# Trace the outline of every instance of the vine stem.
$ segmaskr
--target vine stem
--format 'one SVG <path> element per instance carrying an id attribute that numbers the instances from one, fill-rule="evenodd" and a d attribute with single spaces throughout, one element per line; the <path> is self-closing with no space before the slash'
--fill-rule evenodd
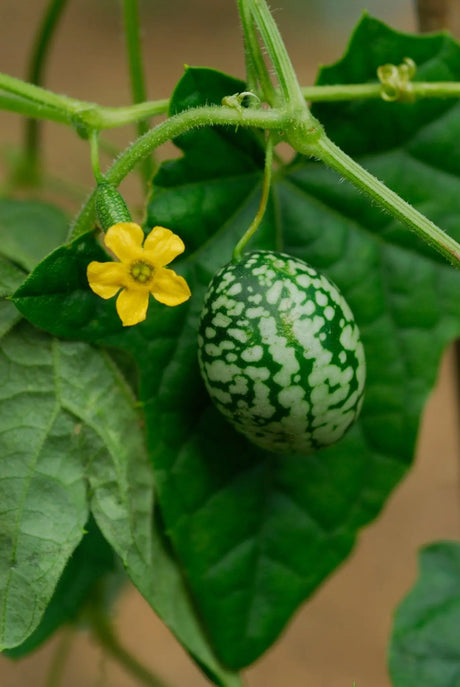
<path id="1" fill-rule="evenodd" d="M 106 181 L 117 186 L 133 168 L 137 162 L 158 146 L 194 128 L 203 126 L 224 125 L 246 126 L 268 130 L 283 130 L 294 149 L 305 155 L 318 158 L 350 181 L 439 252 L 457 267 L 460 267 L 460 246 L 457 242 L 356 162 L 331 141 L 327 137 L 318 123 L 308 114 L 300 121 L 292 122 L 292 112 L 274 109 L 270 110 L 237 109 L 229 107 L 210 106 L 188 109 L 166 120 L 133 143 L 130 147 L 119 156 L 105 176 Z M 72 240 L 91 229 L 94 216 L 94 191 L 72 227 L 69 239 Z"/>
<path id="2" fill-rule="evenodd" d="M 370 84 L 353 84 L 345 86 L 341 85 L 302 87 L 301 90 L 304 97 L 307 101 L 314 102 L 346 101 L 364 99 L 380 99 L 382 96 L 382 83 L 372 83 Z M 414 100 L 432 98 L 460 98 L 460 82 L 415 82 L 411 81 L 411 99 Z"/>
<path id="3" fill-rule="evenodd" d="M 46 10 L 39 28 L 29 59 L 29 65 L 26 77 L 31 84 L 40 85 L 43 81 L 46 62 L 55 30 L 66 6 L 68 0 L 51 0 Z M 39 174 L 40 123 L 36 118 L 28 118 L 25 123 L 24 136 L 24 146 L 25 158 L 22 173 L 29 181 L 37 181 Z"/>
<path id="4" fill-rule="evenodd" d="M 106 616 L 101 610 L 93 610 L 91 613 L 91 621 L 93 634 L 107 653 L 130 673 L 147 687 L 170 687 L 169 685 L 142 664 L 129 652 L 122 646 Z"/>
<path id="5" fill-rule="evenodd" d="M 241 259 L 244 248 L 255 233 L 260 225 L 265 213 L 270 193 L 272 175 L 273 159 L 273 147 L 274 149 L 273 135 L 269 135 L 267 142 L 265 161 L 263 189 L 260 204 L 258 210 L 252 222 L 247 230 L 235 247 L 233 253 L 233 261 L 237 262 Z"/>
<path id="6" fill-rule="evenodd" d="M 91 102 L 83 101 L 53 92 L 4 73 L 0 73 L 0 95 L 7 110 L 15 111 L 16 104 L 20 108 L 17 112 L 24 113 L 25 103 L 27 103 L 31 116 L 42 117 L 43 113 L 55 112 L 51 119 L 74 126 L 78 125 L 92 129 L 108 129 L 131 124 L 142 119 L 157 115 L 166 113 L 169 106 L 169 99 L 163 99 L 121 107 L 111 107 L 101 106 Z M 16 96 L 8 98 L 1 90 Z"/>
<path id="7" fill-rule="evenodd" d="M 264 99 L 271 105 L 275 105 L 278 99 L 265 62 L 255 28 L 252 20 L 251 13 L 245 0 L 237 0 L 238 8 L 243 34 L 245 52 L 247 89 L 252 92 L 257 93 L 259 86 Z"/>
<path id="8" fill-rule="evenodd" d="M 229 107 L 209 106 L 188 109 L 162 122 L 138 139 L 118 157 L 105 175 L 106 181 L 117 186 L 142 158 L 156 148 L 170 140 L 194 128 L 217 125 L 248 126 L 265 130 L 280 129 L 288 122 L 289 114 L 282 110 L 270 110 L 240 109 Z M 87 201 L 71 228 L 69 240 L 73 240 L 91 229 L 94 216 L 94 191 Z"/>
<path id="9" fill-rule="evenodd" d="M 411 229 L 422 239 L 443 255 L 447 260 L 460 269 L 460 246 L 456 241 L 369 172 L 356 162 L 324 135 L 323 135 L 315 145 L 314 154 L 326 164 L 350 181 L 396 218 Z"/>
<path id="10" fill-rule="evenodd" d="M 14 77 L 0 73 L 0 105 L 2 109 L 41 119 L 45 119 L 59 123 L 91 129 L 104 130 L 129 125 L 144 119 L 167 113 L 169 106 L 169 99 L 161 99 L 154 101 L 149 101 L 129 106 L 113 107 L 103 106 L 61 95 Z M 301 92 L 304 99 L 311 102 L 344 101 L 362 99 L 381 99 L 382 84 L 374 84 L 361 84 L 303 87 Z M 414 99 L 437 98 L 460 98 L 460 82 L 411 82 L 411 95 Z"/>
<path id="11" fill-rule="evenodd" d="M 123 0 L 123 6 L 124 26 L 132 96 L 133 104 L 139 104 L 145 102 L 147 97 L 141 46 L 141 37 L 140 33 L 138 4 L 137 0 Z M 143 161 L 142 169 L 144 180 L 147 185 L 153 175 L 154 167 L 152 157 L 148 156 Z M 147 119 L 142 119 L 137 122 L 137 136 L 143 136 L 149 129 L 149 124 Z"/>
<path id="12" fill-rule="evenodd" d="M 246 0 L 248 6 L 252 14 L 274 69 L 279 82 L 284 105 L 289 108 L 292 112 L 298 111 L 304 114 L 309 112 L 307 107 L 298 82 L 297 77 L 288 53 L 278 28 L 269 10 L 265 0 Z"/>
<path id="13" fill-rule="evenodd" d="M 66 112 L 60 109 L 44 104 L 35 102 L 19 96 L 0 92 L 0 109 L 31 117 L 52 121 L 63 124 L 69 124 L 69 118 Z"/>
<path id="14" fill-rule="evenodd" d="M 90 156 L 93 173 L 97 183 L 99 183 L 103 180 L 103 176 L 101 172 L 100 166 L 99 151 L 99 132 L 95 130 L 91 131 L 89 139 L 90 143 Z"/>

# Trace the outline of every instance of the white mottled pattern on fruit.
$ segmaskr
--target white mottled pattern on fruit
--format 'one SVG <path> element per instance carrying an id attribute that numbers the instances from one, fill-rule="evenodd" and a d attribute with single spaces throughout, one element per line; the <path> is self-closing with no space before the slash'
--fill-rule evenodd
<path id="1" fill-rule="evenodd" d="M 238 263 L 229 264 L 216 274 L 207 292 L 198 336 L 200 369 L 211 397 L 217 406 L 236 428 L 256 444 L 272 451 L 308 453 L 338 440 L 357 417 L 362 403 L 365 375 L 365 360 L 357 326 L 349 307 L 335 286 L 325 277 L 302 261 L 292 257 L 267 251 L 256 251 L 247 255 Z"/>
<path id="2" fill-rule="evenodd" d="M 261 345 L 257 345 L 243 350 L 241 354 L 241 358 L 246 362 L 256 362 L 262 359 L 263 353 L 263 349 Z"/>

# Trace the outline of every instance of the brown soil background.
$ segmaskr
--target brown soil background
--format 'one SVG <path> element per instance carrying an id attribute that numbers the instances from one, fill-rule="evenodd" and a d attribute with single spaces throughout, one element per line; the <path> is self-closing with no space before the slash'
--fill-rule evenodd
<path id="1" fill-rule="evenodd" d="M 458 461 L 459 454 L 458 409 L 454 386 L 452 354 L 446 354 L 436 388 L 427 405 L 414 468 L 395 491 L 377 522 L 363 531 L 351 557 L 298 612 L 276 645 L 247 674 L 248 687 L 277 687 L 282 684 L 325 687 L 369 687 L 390 687 L 386 666 L 386 649 L 393 611 L 416 578 L 418 548 L 432 541 L 460 537 Z M 150 98 L 168 97 L 185 64 L 212 66 L 242 77 L 244 73 L 239 27 L 233 0 L 149 0 L 142 4 L 144 48 L 148 73 L 148 89 Z M 46 83 L 56 91 L 108 105 L 129 104 L 123 40 L 120 30 L 119 4 L 113 0 L 75 0 L 69 3 L 53 47 Z M 313 2 L 280 0 L 275 4 L 284 8 L 276 13 L 302 84 L 312 84 L 318 65 L 336 60 L 343 53 L 349 32 L 360 16 L 361 4 L 357 0 Z M 117 604 L 116 623 L 124 643 L 144 662 L 177 687 L 203 687 L 208 683 L 134 589 L 126 590 Z M 20 77 L 24 75 L 27 55 L 37 22 L 46 4 L 44 0 L 0 0 L 0 70 Z M 76 634 L 62 684 L 66 687 L 133 687 L 138 683 L 106 658 L 84 631 Z M 69 179 L 84 190 L 92 183 L 87 144 L 64 127 L 46 124 L 44 142 L 46 166 L 55 179 Z M 59 641 L 59 637 L 20 663 L 0 657 L 0 687 L 27 687 L 44 684 L 47 668 Z M 374 0 L 366 3 L 367 10 L 401 30 L 415 30 L 412 2 Z M 0 113 L 0 146 L 11 154 L 21 141 L 21 120 L 15 115 Z M 111 140 L 122 148 L 134 135 L 126 129 L 111 133 Z M 132 204 L 141 200 L 136 179 L 123 187 Z M 163 156 L 172 155 L 173 147 L 164 147 Z M 65 205 L 76 210 L 76 205 L 66 200 Z M 3 183 L 8 171 L 3 167 Z"/>

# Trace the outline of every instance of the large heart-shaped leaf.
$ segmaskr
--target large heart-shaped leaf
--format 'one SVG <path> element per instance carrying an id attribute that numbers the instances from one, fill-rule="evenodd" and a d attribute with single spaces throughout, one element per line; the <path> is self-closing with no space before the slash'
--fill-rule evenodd
<path id="1" fill-rule="evenodd" d="M 231 250 L 255 212 L 260 191 L 261 157 L 256 137 L 247 143 L 248 134 L 223 128 L 190 133 L 176 142 L 185 152 L 184 158 L 166 164 L 156 177 L 148 224 L 165 224 L 183 236 L 188 250 L 178 267 L 192 286 L 193 300 L 171 311 L 152 303 L 148 320 L 129 332 L 115 325 L 114 303 L 100 303 L 86 290 L 95 310 L 80 330 L 82 336 L 132 351 L 141 370 L 141 395 L 163 519 L 210 637 L 221 659 L 233 669 L 253 662 L 276 638 L 295 609 L 349 553 L 359 528 L 374 518 L 412 461 L 420 414 L 434 381 L 442 348 L 460 332 L 458 301 L 460 276 L 407 231 L 321 165 L 301 159 L 276 173 L 270 206 L 253 247 L 280 247 L 306 260 L 335 280 L 351 305 L 361 330 L 368 363 L 368 383 L 361 419 L 341 443 L 306 458 L 294 456 L 277 457 L 259 450 L 237 435 L 211 405 L 197 371 L 195 335 L 204 291 L 213 272 L 231 257 Z M 460 172 L 452 160 L 444 173 L 445 149 L 457 141 L 456 103 L 398 105 L 377 102 L 365 104 L 367 117 L 381 139 L 377 148 L 368 140 L 354 152 L 365 155 L 360 161 L 457 238 L 460 206 L 457 190 Z M 345 59 L 334 68 L 335 83 L 359 80 L 348 64 L 360 63 L 360 80 L 375 80 L 375 65 L 414 55 L 422 71 L 426 63 L 431 79 L 460 78 L 460 49 L 452 39 L 405 37 L 366 17 L 358 28 Z M 16 304 L 29 318 L 61 335 L 69 335 L 74 293 L 63 277 L 50 288 L 46 276 L 63 257 L 62 252 L 44 262 L 16 294 Z M 173 110 L 218 101 L 243 87 L 214 71 L 189 69 L 174 95 Z M 328 134 L 335 140 L 352 140 L 362 125 L 361 107 L 336 104 L 323 111 Z M 84 289 L 84 271 L 78 251 L 97 248 L 87 236 L 82 243 L 66 248 L 65 267 Z M 68 314 L 57 324 L 45 312 L 50 295 L 55 308 L 60 298 Z M 393 130 L 376 124 L 382 116 L 404 132 L 395 149 Z"/>

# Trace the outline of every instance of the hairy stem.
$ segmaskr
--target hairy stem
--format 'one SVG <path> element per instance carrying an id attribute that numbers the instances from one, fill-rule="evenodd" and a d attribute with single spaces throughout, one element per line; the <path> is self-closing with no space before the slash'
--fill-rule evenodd
<path id="1" fill-rule="evenodd" d="M 159 124 L 142 137 L 138 139 L 119 156 L 105 175 L 105 179 L 110 183 L 117 186 L 142 158 L 161 145 L 193 128 L 216 125 L 246 126 L 270 130 L 282 129 L 288 119 L 288 114 L 281 110 L 264 110 L 244 109 L 240 110 L 229 107 L 210 106 L 206 107 L 192 108 L 171 117 L 165 121 Z M 69 239 L 73 239 L 91 229 L 94 216 L 94 193 L 87 201 L 72 227 Z"/>
<path id="2" fill-rule="evenodd" d="M 155 116 L 167 113 L 169 105 L 169 99 L 145 102 L 129 106 L 113 107 L 101 106 L 91 102 L 83 101 L 54 93 L 48 90 L 8 75 L 0 73 L 0 107 L 5 110 L 69 125 L 101 130 L 115 128 L 131 124 Z M 382 87 L 378 82 L 374 84 L 360 84 L 305 87 L 301 89 L 302 97 L 310 102 L 343 101 L 362 99 L 381 99 Z M 460 98 L 460 82 L 412 82 L 411 87 L 411 95 L 414 99 L 437 98 Z"/>
<path id="3" fill-rule="evenodd" d="M 24 102 L 28 102 L 29 112 L 38 118 L 47 118 L 74 126 L 78 125 L 92 129 L 108 129 L 127 125 L 152 116 L 166 113 L 169 105 L 169 99 L 163 99 L 130 106 L 118 107 L 107 107 L 61 95 L 0 72 L 0 97 L 4 98 L 5 108 L 11 111 L 17 111 L 22 114 L 24 109 Z M 3 91 L 14 95 L 8 97 Z M 42 113 L 53 113 L 48 117 Z"/>
<path id="4" fill-rule="evenodd" d="M 246 0 L 262 39 L 263 44 L 266 49 L 271 61 L 280 85 L 281 92 L 285 106 L 290 108 L 293 111 L 308 112 L 293 66 L 277 26 L 269 10 L 265 0 Z"/>
<path id="5" fill-rule="evenodd" d="M 323 135 L 315 146 L 314 155 L 318 157 L 329 166 L 346 178 L 391 214 L 411 229 L 421 238 L 441 254 L 456 267 L 460 269 L 460 245 L 432 222 L 361 166 Z M 311 155 L 311 147 L 307 151 Z"/>
<path id="6" fill-rule="evenodd" d="M 276 93 L 267 68 L 258 38 L 246 0 L 238 0 L 238 7 L 243 33 L 246 65 L 247 89 L 252 92 L 257 93 L 260 86 L 262 98 L 271 105 L 275 105 L 277 100 Z"/>

